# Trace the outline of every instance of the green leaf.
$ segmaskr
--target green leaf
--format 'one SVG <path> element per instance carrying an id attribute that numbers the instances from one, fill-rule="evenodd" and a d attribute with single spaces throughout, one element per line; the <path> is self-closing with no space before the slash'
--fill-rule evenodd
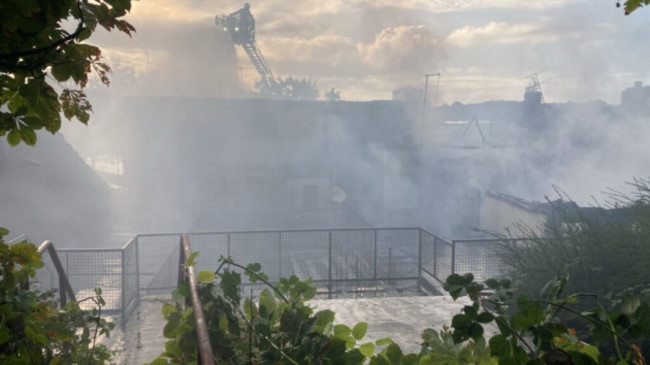
<path id="1" fill-rule="evenodd" d="M 391 338 L 387 337 L 385 338 L 379 339 L 375 341 L 375 344 L 378 346 L 383 346 L 388 345 L 393 343 L 393 341 Z"/>
<path id="2" fill-rule="evenodd" d="M 199 252 L 193 252 L 186 258 L 185 265 L 185 266 L 190 267 L 195 266 L 196 264 L 195 259 L 199 256 Z"/>
<path id="3" fill-rule="evenodd" d="M 641 302 L 638 296 L 632 295 L 628 295 L 623 298 L 621 306 L 621 312 L 629 316 L 634 314 L 639 306 L 641 305 Z"/>
<path id="4" fill-rule="evenodd" d="M 542 322 L 545 316 L 544 312 L 539 303 L 537 302 L 529 302 L 525 296 L 522 296 L 519 300 L 519 312 L 513 317 L 512 321 L 512 325 L 517 329 L 526 329 L 530 327 L 534 326 Z"/>
<path id="5" fill-rule="evenodd" d="M 53 66 L 51 70 L 52 74 L 57 81 L 61 82 L 65 81 L 69 79 L 71 75 L 71 71 L 67 63 L 63 63 L 58 65 Z"/>
<path id="6" fill-rule="evenodd" d="M 20 132 L 16 129 L 12 129 L 9 133 L 7 137 L 7 140 L 10 146 L 16 146 L 21 140 L 21 136 Z"/>
<path id="7" fill-rule="evenodd" d="M 456 314 L 452 319 L 452 327 L 459 329 L 469 326 L 472 322 L 471 318 L 467 315 L 463 314 Z"/>
<path id="8" fill-rule="evenodd" d="M 330 335 L 325 331 L 331 323 L 333 323 L 335 317 L 335 313 L 330 310 L 323 310 L 314 314 L 315 322 L 314 327 L 314 331 L 326 335 Z"/>
<path id="9" fill-rule="evenodd" d="M 499 286 L 499 282 L 495 279 L 491 278 L 487 280 L 486 279 L 485 284 L 486 286 L 491 289 L 497 289 Z"/>
<path id="10" fill-rule="evenodd" d="M 212 271 L 208 270 L 203 270 L 198 273 L 197 277 L 197 281 L 201 283 L 209 283 L 215 280 L 216 276 Z"/>
<path id="11" fill-rule="evenodd" d="M 352 336 L 357 340 L 358 340 L 362 339 L 365 335 L 367 330 L 368 324 L 365 322 L 360 322 L 355 325 L 352 330 Z"/>
<path id="12" fill-rule="evenodd" d="M 237 303 L 240 301 L 239 290 L 241 283 L 241 276 L 237 273 L 232 271 L 226 270 L 221 276 L 221 280 L 219 284 L 224 293 L 226 297 L 231 299 Z"/>
<path id="13" fill-rule="evenodd" d="M 1 326 L 0 329 L 0 345 L 4 344 L 5 343 L 9 340 L 11 339 L 11 332 L 7 327 L 3 326 Z"/>
<path id="14" fill-rule="evenodd" d="M 476 321 L 480 323 L 488 323 L 494 320 L 494 316 L 491 313 L 487 312 L 482 312 L 476 317 Z"/>
<path id="15" fill-rule="evenodd" d="M 270 321 L 273 314 L 277 307 L 277 303 L 275 297 L 268 289 L 264 289 L 260 295 L 259 304 L 259 311 L 260 315 Z"/>
<path id="16" fill-rule="evenodd" d="M 170 303 L 164 303 L 162 306 L 161 311 L 161 313 L 165 319 L 166 318 L 173 312 L 176 312 L 176 306 Z"/>
<path id="17" fill-rule="evenodd" d="M 401 362 L 403 354 L 400 348 L 397 344 L 393 343 L 385 350 L 385 355 L 387 359 L 391 365 L 397 365 L 401 364 Z"/>
<path id="18" fill-rule="evenodd" d="M 337 324 L 339 325 L 335 325 L 333 330 L 333 334 L 335 338 L 346 339 L 351 333 L 351 329 L 347 326 L 343 324 Z"/>
<path id="19" fill-rule="evenodd" d="M 370 342 L 369 343 L 361 344 L 363 345 L 359 346 L 359 350 L 364 356 L 369 358 L 370 357 L 374 355 L 375 349 L 375 344 L 374 344 Z"/>
<path id="20" fill-rule="evenodd" d="M 598 365 L 598 362 L 596 361 L 588 355 L 584 353 L 576 351 L 568 351 L 568 354 L 570 357 L 572 364 L 577 365 Z"/>
<path id="21" fill-rule="evenodd" d="M 169 364 L 167 360 L 163 358 L 158 358 L 156 359 L 150 363 L 148 364 L 151 365 L 167 365 Z"/>
<path id="22" fill-rule="evenodd" d="M 491 337 L 489 341 L 490 352 L 492 356 L 496 356 L 500 358 L 508 358 L 511 354 L 511 345 L 505 336 L 501 335 L 496 335 Z"/>
<path id="23" fill-rule="evenodd" d="M 20 132 L 22 140 L 28 145 L 33 146 L 36 144 L 37 138 L 36 134 L 32 128 L 24 126 L 20 126 Z"/>

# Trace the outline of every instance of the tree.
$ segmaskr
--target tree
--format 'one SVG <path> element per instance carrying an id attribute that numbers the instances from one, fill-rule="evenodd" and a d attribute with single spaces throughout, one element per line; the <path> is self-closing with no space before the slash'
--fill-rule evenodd
<path id="1" fill-rule="evenodd" d="M 287 99 L 296 100 L 314 100 L 318 98 L 318 92 L 316 82 L 307 78 L 297 79 L 290 76 L 284 79 L 279 78 L 279 87 L 282 92 L 282 96 Z"/>
<path id="2" fill-rule="evenodd" d="M 533 230 L 528 227 L 520 226 L 521 235 L 530 238 L 529 243 L 523 244 L 506 241 L 500 248 L 501 259 L 507 273 L 523 291 L 532 297 L 540 292 L 543 284 L 556 277 L 568 275 L 571 279 L 567 289 L 574 292 L 595 293 L 603 295 L 613 295 L 631 290 L 642 290 L 646 288 L 650 274 L 650 179 L 636 179 L 629 184 L 636 190 L 631 194 L 612 193 L 605 206 L 612 209 L 596 208 L 580 208 L 573 202 L 560 200 L 552 202 L 553 214 L 547 224 L 547 238 L 541 237 Z"/>
<path id="3" fill-rule="evenodd" d="M 91 74 L 95 73 L 103 84 L 108 85 L 110 67 L 102 61 L 101 49 L 85 42 L 93 33 L 98 25 L 109 31 L 115 29 L 130 36 L 136 29 L 123 19 L 131 7 L 131 0 L 63 0 L 51 1 L 29 0 L 3 0 L 0 4 L 0 136 L 6 136 L 10 145 L 14 146 L 22 141 L 29 145 L 34 145 L 37 139 L 35 131 L 43 128 L 54 134 L 61 128 L 61 112 L 68 119 L 76 118 L 79 122 L 87 124 L 92 108 L 83 90 Z M 75 24 L 73 32 L 67 30 L 68 24 Z"/>
<path id="4" fill-rule="evenodd" d="M 624 9 L 625 15 L 629 15 L 630 14 L 637 9 L 646 5 L 650 5 L 650 0 L 626 0 L 624 3 Z M 621 6 L 620 1 L 616 1 L 616 6 L 619 7 Z"/>
<path id="5" fill-rule="evenodd" d="M 332 87 L 329 92 L 325 93 L 325 95 L 324 95 L 327 101 L 337 101 L 341 99 L 340 94 L 339 90 L 338 92 L 334 87 Z"/>

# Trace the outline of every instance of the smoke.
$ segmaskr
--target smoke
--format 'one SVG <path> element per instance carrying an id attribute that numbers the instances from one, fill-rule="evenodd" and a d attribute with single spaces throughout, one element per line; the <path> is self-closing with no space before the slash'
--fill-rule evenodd
<path id="1" fill-rule="evenodd" d="M 475 191 L 490 189 L 537 201 L 552 193 L 553 184 L 561 187 L 582 204 L 607 187 L 620 188 L 625 180 L 644 174 L 650 163 L 642 152 L 649 133 L 645 119 L 616 107 L 620 91 L 638 79 L 647 80 L 643 39 L 637 35 L 645 27 L 644 12 L 626 18 L 602 4 L 587 5 L 581 1 L 407 1 L 400 3 L 381 1 L 307 1 L 296 3 L 276 1 L 252 2 L 258 44 L 276 76 L 311 77 L 321 89 L 337 88 L 344 100 L 390 99 L 392 90 L 409 85 L 422 88 L 425 74 L 442 72 L 436 88 L 436 108 L 429 110 L 424 131 L 417 131 L 422 104 L 393 102 L 337 103 L 316 102 L 290 103 L 247 98 L 257 74 L 244 53 L 214 24 L 214 16 L 237 10 L 244 3 L 232 0 L 217 5 L 210 1 L 136 2 L 129 19 L 139 31 L 132 38 L 100 31 L 93 39 L 114 69 L 110 89 L 94 83 L 88 92 L 95 111 L 88 128 L 76 123 L 65 123 L 63 134 L 84 158 L 110 156 L 123 162 L 124 175 L 112 181 L 113 216 L 118 218 L 121 233 L 186 230 L 204 216 L 205 226 L 222 229 L 259 227 L 270 228 L 291 211 L 305 211 L 314 196 L 327 207 L 344 205 L 375 225 L 397 224 L 420 225 L 451 233 L 458 215 L 460 200 L 471 198 Z M 516 102 L 480 103 L 487 100 L 521 100 L 528 75 L 539 72 L 546 102 L 553 102 L 532 113 Z M 474 127 L 460 135 L 444 121 L 469 121 L 475 114 L 488 142 L 483 142 Z M 288 220 L 297 227 L 314 227 L 306 212 L 303 218 Z M 473 138 L 470 148 L 460 146 Z M 570 100 L 587 104 L 563 104 Z M 422 147 L 423 161 L 417 160 Z"/>

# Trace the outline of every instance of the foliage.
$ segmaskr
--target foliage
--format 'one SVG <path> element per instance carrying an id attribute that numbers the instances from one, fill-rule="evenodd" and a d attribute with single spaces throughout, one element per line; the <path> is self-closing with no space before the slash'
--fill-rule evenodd
<path id="1" fill-rule="evenodd" d="M 315 295 L 315 289 L 308 280 L 302 281 L 294 277 L 281 279 L 277 285 L 270 285 L 259 264 L 243 266 L 223 258 L 216 272 L 205 271 L 196 275 L 201 279 L 199 294 L 205 314 L 213 352 L 217 361 L 233 364 L 366 364 L 377 365 L 490 364 L 645 364 L 643 356 L 635 341 L 650 336 L 650 304 L 631 294 L 610 312 L 601 307 L 580 313 L 574 309 L 582 295 L 562 296 L 567 282 L 564 278 L 548 284 L 546 300 L 530 300 L 525 296 L 516 297 L 511 281 L 490 279 L 484 285 L 474 282 L 472 274 L 450 276 L 444 285 L 454 299 L 466 296 L 471 300 L 451 321 L 451 327 L 423 330 L 421 351 L 417 353 L 405 353 L 389 338 L 359 344 L 367 331 L 367 323 L 358 323 L 351 328 L 334 322 L 335 314 L 328 310 L 315 312 L 304 303 Z M 174 302 L 163 304 L 162 312 L 167 321 L 163 334 L 169 339 L 162 354 L 151 365 L 197 363 L 197 340 L 192 308 L 185 306 L 190 292 L 186 281 L 173 294 Z M 268 286 L 254 299 L 250 297 L 242 299 L 241 275 L 227 267 L 243 269 L 251 283 L 262 281 Z M 588 324 L 589 331 L 583 335 L 591 342 L 584 342 L 581 335 L 561 321 L 560 312 L 567 312 Z M 614 351 L 601 351 L 612 347 Z"/>
<path id="2" fill-rule="evenodd" d="M 546 300 L 531 300 L 523 295 L 515 297 L 511 281 L 490 279 L 484 285 L 474 282 L 472 274 L 459 275 L 455 274 L 446 279 L 445 287 L 455 299 L 462 296 L 468 296 L 473 304 L 464 307 L 461 313 L 453 317 L 451 337 L 455 344 L 466 343 L 465 349 L 473 349 L 469 363 L 494 363 L 495 357 L 499 364 L 646 364 L 643 355 L 635 342 L 650 337 L 650 302 L 642 301 L 637 295 L 629 295 L 614 308 L 608 312 L 601 303 L 596 309 L 582 312 L 573 309 L 584 295 L 580 294 L 562 296 L 568 280 L 564 278 L 550 282 L 545 291 Z M 591 342 L 581 341 L 575 329 L 568 327 L 558 314 L 562 312 L 569 313 L 588 325 L 589 331 L 583 335 Z M 488 340 L 486 350 L 483 325 L 496 324 L 498 332 Z M 490 354 L 491 360 L 484 355 L 486 351 Z M 485 289 L 493 293 L 486 296 Z"/>
<path id="3" fill-rule="evenodd" d="M 650 0 L 626 0 L 624 3 L 624 9 L 625 15 L 628 15 L 639 8 L 650 4 Z M 616 1 L 616 6 L 619 7 L 621 6 L 620 1 Z"/>
<path id="4" fill-rule="evenodd" d="M 88 122 L 92 108 L 83 90 L 87 83 L 89 75 L 94 72 L 104 84 L 109 85 L 108 75 L 110 67 L 102 62 L 101 51 L 98 47 L 84 43 L 92 34 L 98 25 L 109 31 L 115 29 L 130 36 L 135 30 L 132 25 L 121 19 L 131 9 L 131 0 L 96 0 L 92 1 L 72 0 L 45 1 L 33 0 L 3 0 L 0 4 L 0 136 L 6 135 L 10 145 L 16 145 L 22 141 L 29 145 L 34 145 L 37 139 L 35 131 L 44 128 L 52 133 L 58 132 L 61 124 L 61 112 L 68 119 L 75 118 L 84 124 Z M 71 22 L 76 26 L 74 32 L 67 31 Z"/>
<path id="5" fill-rule="evenodd" d="M 259 91 L 260 95 L 266 97 L 280 98 L 292 100 L 313 100 L 317 99 L 319 93 L 315 82 L 307 78 L 298 79 L 290 76 L 283 79 L 280 76 L 270 87 L 260 81 L 256 83 L 256 87 Z"/>
<path id="6" fill-rule="evenodd" d="M 287 364 L 327 363 L 334 364 L 362 364 L 368 354 L 374 352 L 374 344 L 363 344 L 360 349 L 354 346 L 365 334 L 366 324 L 361 323 L 351 328 L 344 325 L 333 325 L 334 313 L 327 310 L 315 312 L 304 303 L 315 295 L 315 288 L 308 281 L 302 281 L 293 276 L 288 279 L 281 279 L 276 286 L 270 285 L 255 299 L 241 297 L 242 275 L 232 269 L 236 268 L 243 269 L 250 282 L 268 282 L 258 263 L 244 267 L 229 260 L 222 260 L 222 264 L 215 273 L 205 271 L 198 274 L 200 281 L 199 294 L 207 322 L 213 352 L 218 361 L 236 364 L 266 363 Z M 197 340 L 192 308 L 184 306 L 190 293 L 187 280 L 173 293 L 174 303 L 164 303 L 162 313 L 167 322 L 164 328 L 164 336 L 169 339 L 165 346 L 165 350 L 151 365 L 197 363 Z"/>
<path id="7" fill-rule="evenodd" d="M 597 293 L 602 296 L 626 291 L 630 287 L 640 287 L 647 285 L 650 272 L 650 181 L 637 178 L 632 184 L 637 192 L 629 196 L 618 193 L 611 194 L 608 206 L 613 209 L 593 208 L 582 209 L 570 201 L 566 203 L 559 200 L 551 203 L 555 217 L 548 222 L 546 236 L 551 238 L 540 237 L 534 230 L 520 226 L 521 234 L 529 239 L 528 243 L 508 241 L 500 247 L 500 256 L 509 277 L 513 278 L 517 286 L 530 296 L 537 296 L 545 283 L 555 278 L 568 275 L 572 279 L 567 290 L 571 292 Z"/>
<path id="8" fill-rule="evenodd" d="M 36 269 L 43 267 L 43 262 L 34 245 L 25 241 L 9 245 L 1 238 L 9 233 L 6 229 L 0 227 L 0 364 L 109 364 L 112 354 L 104 345 L 94 345 L 98 335 L 108 336 L 114 325 L 101 318 L 101 308 L 104 304 L 100 290 L 96 288 L 96 296 L 81 301 L 94 301 L 96 307 L 90 312 L 82 310 L 77 302 L 68 302 L 64 308 L 58 309 L 52 292 L 44 293 L 26 289 L 24 284 L 35 275 Z"/>
<path id="9" fill-rule="evenodd" d="M 341 99 L 340 94 L 340 92 L 333 87 L 324 95 L 327 101 L 337 101 Z"/>

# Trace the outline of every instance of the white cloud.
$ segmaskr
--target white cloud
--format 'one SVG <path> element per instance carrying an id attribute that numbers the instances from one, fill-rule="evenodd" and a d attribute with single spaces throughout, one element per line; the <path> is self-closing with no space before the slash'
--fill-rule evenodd
<path id="1" fill-rule="evenodd" d="M 419 26 L 401 26 L 385 28 L 376 36 L 374 42 L 370 44 L 359 43 L 357 47 L 361 59 L 376 70 L 394 72 L 419 74 L 429 72 L 431 68 L 435 66 L 443 56 L 443 50 L 432 30 L 420 24 Z"/>
<path id="2" fill-rule="evenodd" d="M 609 32 L 613 31 L 613 26 L 606 24 L 597 24 L 588 30 L 584 28 L 584 25 L 577 26 L 570 24 L 555 22 L 547 18 L 542 18 L 539 22 L 519 23 L 512 24 L 504 22 L 498 22 L 492 21 L 485 25 L 476 27 L 472 26 L 467 26 L 454 30 L 446 39 L 446 43 L 451 46 L 468 47 L 477 45 L 496 44 L 506 44 L 525 43 L 529 44 L 550 43 L 588 38 L 600 35 L 605 32 Z"/>

